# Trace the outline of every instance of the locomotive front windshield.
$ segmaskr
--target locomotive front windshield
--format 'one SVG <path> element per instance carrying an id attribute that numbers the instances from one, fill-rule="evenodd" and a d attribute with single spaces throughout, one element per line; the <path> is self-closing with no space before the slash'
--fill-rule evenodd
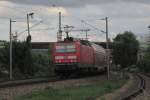
<path id="1" fill-rule="evenodd" d="M 57 44 L 56 47 L 56 52 L 59 53 L 72 53 L 76 52 L 75 44 L 71 44 L 61 43 L 59 44 Z"/>

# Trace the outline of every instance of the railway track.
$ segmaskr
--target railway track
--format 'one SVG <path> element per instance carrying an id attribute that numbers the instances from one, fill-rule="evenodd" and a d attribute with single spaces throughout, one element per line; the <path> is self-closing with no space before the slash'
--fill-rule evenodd
<path id="1" fill-rule="evenodd" d="M 13 97 L 15 91 L 22 93 L 21 92 L 27 93 L 26 92 L 29 91 L 30 92 L 35 89 L 44 89 L 50 86 L 55 87 L 54 83 L 55 84 L 63 85 L 60 83 L 66 81 L 64 82 L 68 83 L 68 81 L 76 79 L 81 79 L 85 78 L 96 77 L 96 75 L 92 76 L 86 76 L 82 77 L 70 78 L 63 79 L 53 78 L 45 78 L 35 79 L 21 80 L 13 81 L 1 82 L 0 85 L 0 100 L 11 100 L 13 99 L 9 99 Z M 119 100 L 131 100 L 136 97 L 144 91 L 146 84 L 145 80 L 142 75 L 138 74 L 136 76 L 138 77 L 140 81 L 139 82 L 139 86 L 137 90 L 133 92 L 128 94 L 125 96 L 120 98 Z M 5 97 L 6 94 L 6 99 Z M 50 84 L 52 85 L 49 85 Z M 26 90 L 27 88 L 27 91 Z"/>
<path id="2" fill-rule="evenodd" d="M 145 80 L 145 85 L 146 83 L 144 91 L 139 95 L 136 97 L 132 99 L 135 100 L 150 100 L 150 75 L 148 74 L 143 73 L 142 76 Z"/>
<path id="3" fill-rule="evenodd" d="M 84 74 L 76 76 L 66 77 L 62 77 L 64 78 L 55 76 L 45 78 L 41 78 L 29 79 L 16 80 L 12 80 L 11 82 L 11 80 L 3 81 L 0 82 L 0 88 L 15 87 L 16 86 L 23 85 L 36 84 L 40 83 L 53 82 L 62 81 L 66 80 L 77 79 L 91 77 L 101 75 L 104 73 L 101 74 L 97 73 L 95 74 L 87 75 L 87 73 Z"/>
<path id="4" fill-rule="evenodd" d="M 1 82 L 0 84 L 0 88 L 14 87 L 16 86 L 23 85 L 34 84 L 38 83 L 51 82 L 60 81 L 56 78 L 38 78 L 36 79 L 29 79 L 19 80 L 5 81 Z"/>
<path id="5" fill-rule="evenodd" d="M 120 99 L 118 100 L 131 100 L 136 97 L 140 94 L 143 93 L 146 86 L 146 81 L 141 74 L 137 74 L 135 75 L 139 78 L 140 82 L 139 80 L 139 85 L 138 89 L 133 92 L 128 94 Z"/>
<path id="6" fill-rule="evenodd" d="M 13 81 L 1 82 L 0 85 L 0 100 L 13 100 L 10 98 L 12 98 L 16 95 L 22 95 L 22 93 L 24 94 L 29 93 L 34 90 L 42 90 L 46 88 L 52 87 L 56 88 L 55 87 L 59 88 L 60 87 L 74 85 L 78 84 L 82 83 L 80 84 L 84 84 L 88 82 L 90 81 L 88 80 L 94 80 L 90 82 L 97 81 L 99 81 L 99 77 L 100 78 L 102 78 L 101 80 L 107 79 L 105 75 L 101 75 L 97 74 L 99 75 L 86 76 L 82 77 L 68 78 L 63 79 L 55 78 L 45 78 L 37 79 L 21 80 Z M 97 77 L 98 77 L 98 78 L 94 78 Z"/>
<path id="7" fill-rule="evenodd" d="M 29 92 L 26 92 L 26 90 L 27 88 L 27 91 L 31 91 L 35 89 L 35 88 L 39 89 L 43 89 L 47 87 L 48 86 L 47 84 L 51 82 L 55 82 L 60 81 L 63 79 L 59 79 L 55 77 L 50 77 L 52 78 L 45 78 L 29 79 L 19 80 L 5 81 L 1 81 L 0 84 L 0 100 L 12 100 L 13 96 L 17 94 L 20 94 L 16 92 L 24 93 L 22 92 L 27 93 Z M 44 84 L 42 87 L 41 84 Z M 19 90 L 22 89 L 21 91 Z"/>
<path id="8" fill-rule="evenodd" d="M 80 73 L 76 75 L 76 74 L 73 76 L 62 77 L 54 76 L 44 78 L 40 78 L 26 79 L 16 80 L 12 80 L 0 81 L 0 88 L 11 87 L 22 85 L 34 84 L 41 83 L 50 82 L 54 82 L 66 80 L 77 79 L 91 77 L 100 75 L 104 75 L 106 73 L 104 72 L 95 72 L 90 74 L 86 72 L 84 73 Z"/>

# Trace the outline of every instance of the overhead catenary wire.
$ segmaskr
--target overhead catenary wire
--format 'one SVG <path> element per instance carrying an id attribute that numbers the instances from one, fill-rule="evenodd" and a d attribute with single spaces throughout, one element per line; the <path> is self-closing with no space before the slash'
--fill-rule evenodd
<path id="1" fill-rule="evenodd" d="M 10 16 L 0 16 L 0 20 L 5 20 L 3 19 L 8 20 L 11 18 L 17 21 L 17 23 L 20 22 L 26 22 L 25 19 L 26 21 L 26 16 L 22 15 L 28 13 L 29 12 L 25 9 L 19 9 L 19 7 L 13 6 L 7 6 L 3 5 L 1 6 L 0 7 L 3 7 L 8 8 L 9 13 L 10 12 L 12 12 L 12 10 L 17 14 L 21 15 L 21 17 L 19 16 L 14 16 L 16 15 Z M 38 11 L 36 11 L 40 9 L 35 9 L 35 11 L 33 7 L 34 12 L 37 12 L 36 15 L 39 15 L 37 16 L 38 20 L 38 21 L 41 20 L 41 21 L 36 23 L 35 21 L 35 25 L 34 23 L 30 28 L 31 28 L 31 31 L 38 31 L 36 32 L 41 31 L 53 30 L 56 28 L 53 28 L 49 27 L 51 23 L 48 21 L 46 20 L 50 20 L 48 18 L 44 18 L 39 14 L 38 13 Z M 17 33 L 17 37 L 18 37 L 27 31 L 26 27 L 25 29 L 21 31 L 21 30 Z M 36 28 L 38 29 L 32 29 L 40 25 L 41 23 L 44 24 L 45 27 L 42 28 L 38 27 L 41 29 Z M 9 10 L 10 8 L 11 10 Z M 17 17 L 19 18 L 16 18 Z"/>
<path id="2" fill-rule="evenodd" d="M 94 30 L 101 31 L 101 30 L 96 27 L 95 26 L 90 24 L 86 21 L 75 16 L 72 16 L 77 19 L 81 22 L 93 28 Z M 16 11 L 19 11 L 21 13 L 25 13 L 27 12 L 20 9 L 15 8 L 17 7 L 2 6 L 4 7 L 8 7 L 6 8 L 13 9 L 11 8 L 16 9 L 18 10 L 14 10 Z M 18 37 L 19 36 L 25 32 L 28 31 L 26 30 L 28 29 L 24 30 L 18 33 Z M 39 25 L 40 24 L 42 23 L 40 22 L 39 24 L 37 23 L 30 27 L 31 29 Z M 41 15 L 37 15 L 44 21 L 44 20 L 48 20 L 46 19 L 41 18 Z M 49 30 L 47 29 L 41 29 L 42 30 Z M 43 23 L 42 21 L 43 24 L 47 24 L 48 23 Z M 9 19 L 8 17 L 7 19 Z M 63 17 L 64 17 L 64 16 L 63 15 Z M 17 19 L 18 19 L 18 18 L 17 17 Z M 21 18 L 20 17 L 20 19 L 21 19 Z M 22 19 L 23 19 L 23 18 L 22 17 Z M 17 20 L 17 22 L 18 22 L 18 21 Z M 103 32 L 102 31 L 102 33 L 103 33 Z M 40 30 L 40 29 L 39 29 L 39 30 Z"/>
<path id="3" fill-rule="evenodd" d="M 1 5 L 0 7 L 8 8 L 15 11 L 15 12 L 20 13 L 26 14 L 28 11 L 26 11 L 21 7 L 12 6 L 12 7 L 4 5 Z M 17 19 L 14 15 L 14 18 L 12 19 L 17 20 L 17 22 L 24 22 L 22 21 L 18 21 L 18 20 L 22 19 L 26 19 L 26 16 L 22 17 L 18 17 Z M 42 18 L 40 19 L 44 21 L 48 19 L 43 19 L 40 14 L 36 13 L 37 16 L 38 14 L 39 18 Z M 10 19 L 10 17 L 2 17 L 4 16 L 0 17 L 0 19 Z M 18 9 L 18 8 L 22 8 L 23 9 Z M 36 8 L 33 9 L 38 10 Z M 41 8 L 40 7 L 40 9 L 41 9 Z M 34 12 L 34 11 L 33 10 L 33 12 Z"/>
<path id="4" fill-rule="evenodd" d="M 101 30 L 98 28 L 90 24 L 83 20 L 81 20 L 81 22 L 86 24 L 93 28 L 94 29 L 99 31 L 103 33 L 104 34 L 103 30 Z"/>
<path id="5" fill-rule="evenodd" d="M 49 30 L 54 30 L 56 28 L 54 28 L 49 27 L 44 29 L 40 29 L 30 30 L 32 31 L 36 31 Z M 43 23 L 43 19 L 42 21 L 36 23 L 29 28 L 32 29 L 38 26 Z M 27 30 L 28 29 L 24 30 L 18 33 L 18 36 L 22 35 L 23 33 L 27 31 Z M 46 25 L 45 23 L 44 25 Z"/>
<path id="6" fill-rule="evenodd" d="M 73 17 L 78 20 L 82 23 L 89 26 L 94 29 L 101 32 L 101 34 L 106 34 L 103 32 L 104 31 L 98 28 L 93 25 L 92 25 L 85 20 L 82 19 L 73 15 L 70 16 Z M 64 16 L 63 15 L 63 17 L 64 17 Z"/>
<path id="7" fill-rule="evenodd" d="M 50 30 L 54 30 L 56 28 L 42 28 L 44 29 L 40 28 L 42 29 L 35 29 L 30 31 L 43 31 Z"/>
<path id="8" fill-rule="evenodd" d="M 74 16 L 71 15 L 71 18 L 74 18 L 80 22 L 83 23 L 82 25 L 84 24 L 84 27 L 89 26 L 91 27 L 90 30 L 95 31 L 96 32 L 95 34 L 96 36 L 100 35 L 100 34 L 96 34 L 97 32 L 101 33 L 101 35 L 104 35 L 104 31 L 96 27 L 95 26 L 88 23 L 88 22 L 80 18 L 78 18 L 78 17 Z M 65 24 L 62 24 L 62 26 L 67 26 Z M 63 16 L 64 19 L 66 16 Z M 89 29 L 89 28 L 86 28 L 86 29 Z M 91 33 L 94 34 L 94 33 Z M 69 19 L 67 18 L 67 19 Z M 91 29 L 91 28 L 93 28 Z M 74 25 L 73 25 L 74 26 Z M 63 27 L 62 28 L 63 28 Z M 80 27 L 81 28 L 81 27 Z M 93 29 L 93 30 L 92 29 Z M 102 33 L 101 32 L 102 32 Z M 77 36 L 78 37 L 78 36 Z"/>
<path id="9" fill-rule="evenodd" d="M 43 21 L 39 21 L 41 22 L 38 22 L 31 26 L 30 29 L 31 29 L 41 24 Z M 28 30 L 26 29 L 18 33 L 18 37 L 19 36 Z"/>

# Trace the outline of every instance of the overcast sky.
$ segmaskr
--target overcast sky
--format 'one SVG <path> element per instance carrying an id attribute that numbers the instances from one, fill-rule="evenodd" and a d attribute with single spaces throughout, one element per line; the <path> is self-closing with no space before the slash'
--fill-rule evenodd
<path id="1" fill-rule="evenodd" d="M 89 39 L 92 41 L 104 41 L 105 39 L 105 35 L 99 31 L 100 30 L 105 30 L 105 21 L 98 19 L 101 19 L 108 15 L 109 19 L 109 35 L 111 39 L 115 37 L 118 33 L 121 33 L 125 31 L 131 31 L 135 33 L 135 35 L 142 37 L 144 34 L 148 34 L 148 31 L 147 26 L 150 25 L 150 0 L 0 0 L 0 40 L 9 40 L 9 18 L 11 18 L 17 22 L 13 23 L 12 24 L 12 31 L 13 33 L 18 32 L 19 36 L 18 37 L 19 40 L 24 40 L 27 34 L 26 27 L 27 29 L 26 20 L 26 14 L 32 12 L 34 12 L 34 18 L 32 19 L 30 18 L 31 33 L 32 37 L 32 41 L 37 41 L 41 42 L 48 41 L 56 41 L 56 34 L 58 30 L 58 12 L 61 11 L 63 16 L 62 17 L 62 25 L 71 25 L 75 27 L 75 29 L 84 29 L 88 28 L 92 30 L 91 31 L 87 33 L 89 34 Z M 84 32 L 83 32 L 72 32 L 71 35 L 75 37 L 82 38 L 86 37 Z M 82 21 L 83 19 L 86 23 L 86 24 Z M 98 30 L 96 29 L 96 28 L 100 29 Z M 33 25 L 34 27 L 31 26 Z"/>

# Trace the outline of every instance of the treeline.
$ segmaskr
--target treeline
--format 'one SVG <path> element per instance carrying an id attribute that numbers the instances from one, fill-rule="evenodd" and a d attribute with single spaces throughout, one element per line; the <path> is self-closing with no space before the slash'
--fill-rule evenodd
<path id="1" fill-rule="evenodd" d="M 145 43 L 146 47 L 147 48 L 142 48 L 140 49 L 139 60 L 138 65 L 141 71 L 148 73 L 150 73 L 150 44 L 149 37 L 146 44 Z"/>
<path id="2" fill-rule="evenodd" d="M 50 76 L 52 74 L 51 69 L 52 71 L 50 64 L 50 56 L 48 52 L 42 53 L 33 53 L 31 49 L 31 36 L 28 36 L 26 40 L 26 41 L 21 42 L 13 41 L 12 56 L 12 63 L 13 75 L 13 79 L 19 79 L 30 78 L 41 77 Z M 1 48 L 0 51 L 0 77 L 4 77 L 8 78 L 9 74 L 9 68 L 10 64 L 9 59 L 10 61 L 9 54 L 10 56 L 9 47 L 9 43 L 6 42 L 4 48 Z"/>
<path id="3" fill-rule="evenodd" d="M 138 40 L 137 40 L 135 35 L 134 34 L 134 33 L 127 31 L 123 32 L 125 33 L 119 34 L 114 38 L 113 43 L 113 52 L 112 52 L 114 63 L 119 66 L 120 66 L 121 69 L 130 68 L 132 67 L 137 68 L 138 68 L 140 72 L 141 71 L 149 73 L 150 71 L 150 44 L 148 41 L 147 48 L 142 48 L 141 50 L 141 46 Z"/>

